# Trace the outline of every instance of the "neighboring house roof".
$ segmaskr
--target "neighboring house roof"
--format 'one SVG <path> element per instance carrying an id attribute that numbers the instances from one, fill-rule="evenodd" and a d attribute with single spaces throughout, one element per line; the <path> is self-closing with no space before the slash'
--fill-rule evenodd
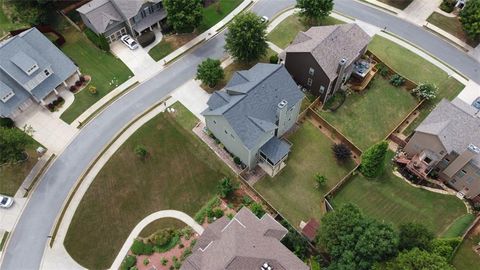
<path id="1" fill-rule="evenodd" d="M 326 26 L 312 27 L 305 32 L 299 32 L 292 44 L 285 49 L 286 54 L 298 52 L 310 53 L 324 71 L 331 81 L 337 77 L 337 71 L 339 63 L 343 58 L 347 59 L 347 65 L 350 65 L 352 61 L 356 59 L 361 51 L 365 48 L 371 40 L 371 37 L 356 24 L 345 24 Z"/>
<path id="2" fill-rule="evenodd" d="M 113 3 L 109 0 L 94 0 L 77 9 L 78 12 L 84 14 L 88 19 L 96 32 L 100 33 L 104 33 L 111 24 L 124 21 L 121 15 L 117 10 Z"/>
<path id="3" fill-rule="evenodd" d="M 262 135 L 276 129 L 277 113 L 278 104 L 283 100 L 287 100 L 289 109 L 300 101 L 304 96 L 283 65 L 276 65 L 259 63 L 249 70 L 237 71 L 224 89 L 217 91 L 212 95 L 207 103 L 209 107 L 201 113 L 205 116 L 224 116 L 246 147 L 250 150 L 257 145 Z"/>
<path id="4" fill-rule="evenodd" d="M 181 270 L 218 270 L 223 269 L 230 270 L 253 269 L 260 269 L 266 262 L 272 269 L 281 270 L 305 270 L 310 268 L 305 264 L 283 245 L 280 241 L 289 231 L 282 226 L 269 215 L 265 214 L 261 219 L 257 218 L 248 208 L 244 207 L 230 220 L 226 217 L 221 218 L 208 226 L 197 242 L 193 249 L 193 253 L 183 262 Z"/>
<path id="5" fill-rule="evenodd" d="M 437 136 L 445 148 L 449 153 L 453 151 L 459 154 L 463 153 L 471 143 L 472 144 L 480 148 L 480 137 L 479 133 L 480 129 L 480 115 L 474 107 L 457 98 L 451 102 L 445 99 L 442 100 L 437 106 L 414 131 L 420 132 Z M 471 161 L 480 166 L 480 155 L 476 155 Z"/>
<path id="6" fill-rule="evenodd" d="M 67 57 L 52 43 L 41 33 L 35 27 L 23 32 L 16 36 L 10 38 L 0 44 L 0 82 L 0 92 L 13 90 L 14 94 L 6 103 L 0 101 L 0 113 L 3 115 L 8 115 L 31 96 L 38 100 L 45 98 L 53 89 L 59 85 L 69 77 L 78 69 L 71 60 Z M 45 69 L 49 70 L 49 75 L 45 75 Z"/>

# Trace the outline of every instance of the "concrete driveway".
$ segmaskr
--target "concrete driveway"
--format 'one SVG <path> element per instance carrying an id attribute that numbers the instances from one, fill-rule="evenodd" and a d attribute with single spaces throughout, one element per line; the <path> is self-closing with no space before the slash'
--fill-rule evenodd
<path id="1" fill-rule="evenodd" d="M 33 128 L 33 138 L 55 154 L 59 154 L 69 143 L 77 133 L 79 130 L 69 125 L 62 120 L 58 118 L 45 108 L 37 104 L 33 104 L 29 109 L 15 118 L 15 124 L 22 130 L 25 126 L 29 126 Z"/>
<path id="2" fill-rule="evenodd" d="M 442 1 L 440 0 L 415 0 L 406 8 L 399 14 L 399 16 L 407 19 L 417 24 L 422 25 L 431 14 L 438 8 Z"/>
<path id="3" fill-rule="evenodd" d="M 171 94 L 173 98 L 179 101 L 190 111 L 199 119 L 203 122 L 205 122 L 204 117 L 200 113 L 208 107 L 207 102 L 211 95 L 204 91 L 200 86 L 200 82 L 192 79 L 187 82 L 178 88 L 173 92 Z"/>

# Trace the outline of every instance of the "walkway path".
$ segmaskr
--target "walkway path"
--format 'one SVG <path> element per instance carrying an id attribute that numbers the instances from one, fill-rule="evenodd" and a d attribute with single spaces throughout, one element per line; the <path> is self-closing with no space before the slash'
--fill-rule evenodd
<path id="1" fill-rule="evenodd" d="M 203 233 L 204 229 L 201 225 L 196 222 L 193 218 L 186 214 L 186 213 L 174 210 L 163 210 L 151 214 L 138 223 L 132 231 L 125 242 L 121 250 L 114 261 L 110 269 L 118 269 L 127 253 L 133 243 L 134 239 L 137 238 L 140 233 L 147 225 L 156 220 L 163 218 L 174 218 L 179 220 L 185 223 L 193 229 L 193 230 L 200 235 Z"/>

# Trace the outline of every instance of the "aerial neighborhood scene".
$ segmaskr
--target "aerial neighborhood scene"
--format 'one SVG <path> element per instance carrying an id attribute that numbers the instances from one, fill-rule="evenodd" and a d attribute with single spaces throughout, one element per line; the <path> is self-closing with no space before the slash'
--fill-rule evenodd
<path id="1" fill-rule="evenodd" d="M 137 270 L 358 270 L 480 270 L 480 0 L 0 0 L 0 270 L 51 270 L 104 269 Z"/>

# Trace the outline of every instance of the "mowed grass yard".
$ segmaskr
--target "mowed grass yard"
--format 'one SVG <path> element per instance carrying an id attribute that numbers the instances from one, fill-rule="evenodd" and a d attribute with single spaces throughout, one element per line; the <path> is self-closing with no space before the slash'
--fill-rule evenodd
<path id="1" fill-rule="evenodd" d="M 75 95 L 75 102 L 61 115 L 61 119 L 68 123 L 73 121 L 92 105 L 115 88 L 130 78 L 133 74 L 127 66 L 120 60 L 115 57 L 110 53 L 106 53 L 100 50 L 90 42 L 84 34 L 69 26 L 60 31 L 65 36 L 66 42 L 60 49 L 80 67 L 80 72 L 85 75 L 89 75 L 93 78 L 89 84 L 97 87 L 97 95 L 90 94 L 87 87 Z"/>
<path id="2" fill-rule="evenodd" d="M 299 32 L 308 30 L 312 26 L 322 26 L 340 24 L 345 23 L 330 16 L 326 18 L 317 25 L 308 25 L 302 20 L 298 14 L 295 14 L 288 17 L 273 29 L 267 36 L 268 40 L 275 44 L 281 48 L 286 48 L 294 39 Z"/>
<path id="3" fill-rule="evenodd" d="M 444 30 L 449 33 L 473 47 L 476 47 L 480 43 L 480 39 L 476 40 L 473 40 L 469 38 L 463 29 L 462 25 L 458 17 L 448 17 L 444 15 L 437 12 L 433 12 L 426 21 Z"/>
<path id="4" fill-rule="evenodd" d="M 429 113 L 442 98 L 453 100 L 461 91 L 465 86 L 436 66 L 409 50 L 383 37 L 375 36 L 367 49 L 371 51 L 397 72 L 403 76 L 417 83 L 422 83 L 426 82 L 433 83 L 439 88 L 437 98 L 427 103 L 421 111 L 420 116 L 403 132 L 407 135 L 413 131 Z M 384 104 L 385 107 L 391 104 Z"/>
<path id="5" fill-rule="evenodd" d="M 364 213 L 369 216 L 378 220 L 393 224 L 397 227 L 403 223 L 410 222 L 417 222 L 424 225 L 439 236 L 443 234 L 456 219 L 466 214 L 466 208 L 462 201 L 454 196 L 440 194 L 425 190 L 413 187 L 400 178 L 393 174 L 393 166 L 390 160 L 394 157 L 394 152 L 389 152 L 386 159 L 387 165 L 383 174 L 376 179 L 368 179 L 359 174 L 356 175 L 336 193 L 331 201 L 335 209 L 346 203 L 353 203 L 359 206 Z"/>
<path id="6" fill-rule="evenodd" d="M 121 147 L 102 169 L 86 193 L 77 209 L 69 228 L 64 244 L 70 255 L 83 266 L 89 269 L 102 269 L 109 268 L 127 237 L 136 224 L 148 215 L 159 210 L 172 209 L 183 211 L 192 216 L 216 193 L 216 186 L 221 177 L 230 176 L 230 171 L 203 142 L 190 131 L 198 120 L 180 104 L 175 103 L 176 117 L 163 112 L 151 120 L 134 133 Z M 148 150 L 148 157 L 143 161 L 135 155 L 134 148 L 138 145 L 144 145 Z"/>
<path id="7" fill-rule="evenodd" d="M 480 228 L 478 225 L 476 229 L 473 233 L 468 235 L 460 245 L 458 249 L 453 258 L 452 263 L 457 270 L 468 270 L 479 269 L 480 261 L 480 256 L 474 252 L 473 247 L 480 243 Z"/>
<path id="8" fill-rule="evenodd" d="M 293 144 L 291 153 L 286 163 L 287 165 L 278 175 L 273 178 L 266 176 L 255 184 L 255 187 L 293 226 L 298 227 L 301 220 L 307 221 L 312 217 L 320 220 L 323 213 L 323 196 L 349 172 L 355 167 L 355 163 L 352 161 L 345 164 L 338 164 L 332 153 L 331 146 L 334 143 L 309 121 L 305 121 L 300 127 L 289 139 Z M 314 176 L 317 172 L 323 175 L 328 179 L 326 184 L 319 189 L 316 188 Z"/>
<path id="9" fill-rule="evenodd" d="M 383 139 L 388 135 L 417 104 L 418 100 L 403 88 L 398 88 L 391 85 L 387 79 L 377 75 L 370 83 L 370 88 L 361 93 L 353 93 L 348 96 L 345 102 L 339 109 L 334 112 L 320 111 L 319 114 L 326 120 L 340 131 L 360 149 L 365 150 L 370 146 Z"/>

